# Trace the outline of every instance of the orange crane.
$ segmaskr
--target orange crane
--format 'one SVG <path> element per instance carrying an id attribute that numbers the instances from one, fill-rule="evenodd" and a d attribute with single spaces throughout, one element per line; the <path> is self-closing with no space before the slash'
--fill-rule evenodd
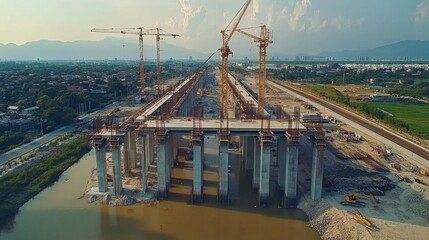
<path id="1" fill-rule="evenodd" d="M 160 94 L 161 73 L 160 60 L 160 44 L 161 36 L 171 36 L 174 38 L 179 36 L 179 34 L 173 34 L 166 32 L 163 30 L 158 28 L 152 29 L 147 29 L 141 27 L 137 28 L 95 28 L 91 29 L 91 32 L 110 33 L 128 34 L 139 35 L 139 41 L 140 63 L 140 76 L 141 94 L 143 94 L 145 86 L 144 71 L 144 66 L 143 35 L 152 35 L 156 36 L 157 52 L 157 82 L 158 94 Z"/>
<path id="2" fill-rule="evenodd" d="M 236 30 L 241 20 L 248 8 L 252 0 L 246 0 L 243 6 L 238 13 L 238 17 L 231 30 L 227 33 L 226 29 L 221 31 L 222 39 L 222 46 L 220 49 L 222 61 L 221 64 L 221 99 L 220 114 L 220 118 L 223 119 L 228 118 L 227 106 L 229 97 L 228 96 L 228 57 L 232 52 L 228 45 L 228 44 Z"/>
<path id="3" fill-rule="evenodd" d="M 257 115 L 261 118 L 265 117 L 264 116 L 265 93 L 266 71 L 266 56 L 267 54 L 266 49 L 269 44 L 273 43 L 272 38 L 270 31 L 265 25 L 260 26 L 260 27 L 260 35 L 259 37 L 244 31 L 245 29 L 236 29 L 236 31 L 240 33 L 253 39 L 254 41 L 259 43 L 258 48 L 259 46 L 259 74 L 258 97 L 258 111 Z M 247 28 L 248 30 L 252 28 Z"/>

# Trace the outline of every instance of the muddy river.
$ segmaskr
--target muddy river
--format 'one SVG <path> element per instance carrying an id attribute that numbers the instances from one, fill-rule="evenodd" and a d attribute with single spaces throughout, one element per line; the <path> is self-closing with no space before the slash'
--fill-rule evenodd
<path id="1" fill-rule="evenodd" d="M 46 189 L 24 205 L 8 229 L 3 229 L 0 234 L 0 239 L 29 239 L 36 240 L 59 239 L 63 240 L 72 239 L 220 239 L 320 239 L 316 232 L 309 228 L 306 216 L 301 210 L 294 210 L 278 208 L 278 197 L 274 196 L 269 207 L 265 208 L 256 207 L 256 199 L 251 190 L 251 175 L 242 171 L 241 162 L 237 153 L 231 152 L 230 156 L 231 162 L 230 190 L 232 203 L 225 206 L 216 204 L 215 197 L 217 183 L 216 148 L 215 140 L 207 140 L 205 147 L 206 170 L 204 174 L 205 182 L 204 191 L 206 195 L 204 204 L 196 205 L 190 204 L 191 169 L 184 166 L 173 170 L 171 193 L 168 200 L 162 201 L 154 206 L 145 206 L 141 205 L 120 207 L 112 207 L 97 203 L 88 204 L 83 194 L 90 175 L 90 169 L 95 167 L 95 152 L 91 151 L 61 176 L 60 180 L 51 187 Z"/>

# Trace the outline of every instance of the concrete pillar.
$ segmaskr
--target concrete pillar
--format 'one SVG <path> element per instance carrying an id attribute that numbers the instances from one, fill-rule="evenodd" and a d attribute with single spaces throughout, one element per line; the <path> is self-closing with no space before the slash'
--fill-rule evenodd
<path id="1" fill-rule="evenodd" d="M 201 140 L 193 140 L 193 194 L 193 202 L 196 203 L 201 203 L 203 200 L 203 155 L 204 151 L 203 144 L 204 138 L 199 139 Z"/>
<path id="2" fill-rule="evenodd" d="M 137 165 L 136 162 L 136 144 L 135 133 L 134 131 L 130 131 L 129 134 L 129 149 L 130 167 L 133 169 L 135 169 Z"/>
<path id="3" fill-rule="evenodd" d="M 254 168 L 255 149 L 255 137 L 250 136 L 246 136 L 245 139 L 244 152 L 246 157 L 245 160 L 245 168 L 246 170 L 250 170 Z"/>
<path id="4" fill-rule="evenodd" d="M 122 188 L 122 178 L 121 159 L 120 148 L 112 148 L 112 152 L 113 172 L 113 176 L 114 194 L 117 196 L 121 194 Z"/>
<path id="5" fill-rule="evenodd" d="M 254 151 L 253 178 L 253 191 L 256 192 L 258 191 L 260 182 L 260 175 L 261 157 L 261 150 L 260 143 L 259 139 L 254 138 Z"/>
<path id="6" fill-rule="evenodd" d="M 166 180 L 167 188 L 170 187 L 171 177 L 171 167 L 170 163 L 172 154 L 171 143 L 171 138 L 170 136 L 166 136 L 165 147 L 165 162 L 166 176 Z"/>
<path id="7" fill-rule="evenodd" d="M 141 138 L 141 160 L 141 175 L 142 173 L 141 180 L 141 185 L 143 195 L 147 190 L 147 160 L 146 139 L 146 135 L 142 135 Z"/>
<path id="8" fill-rule="evenodd" d="M 128 131 L 123 139 L 123 156 L 122 160 L 124 161 L 124 172 L 125 176 L 129 176 L 131 175 L 131 171 L 129 157 L 129 133 Z"/>
<path id="9" fill-rule="evenodd" d="M 106 164 L 106 160 L 105 147 L 99 147 L 101 148 L 96 148 L 96 158 L 97 170 L 98 182 L 98 186 L 99 192 L 107 192 L 108 190 L 107 181 Z"/>
<path id="10" fill-rule="evenodd" d="M 146 135 L 146 142 L 147 162 L 151 164 L 154 164 L 154 135 L 151 133 L 150 133 Z"/>
<path id="11" fill-rule="evenodd" d="M 218 201 L 221 203 L 227 203 L 228 201 L 229 185 L 229 180 L 228 167 L 229 163 L 228 154 L 228 141 L 220 141 L 219 144 L 219 186 Z"/>
<path id="12" fill-rule="evenodd" d="M 285 188 L 285 177 L 286 165 L 287 145 L 287 141 L 285 136 L 280 136 L 277 142 L 277 150 L 278 170 L 278 186 L 279 190 L 283 192 Z"/>
<path id="13" fill-rule="evenodd" d="M 158 150 L 157 154 L 158 160 L 157 168 L 158 174 L 158 198 L 162 199 L 167 198 L 167 183 L 166 156 L 166 140 L 165 138 L 163 139 L 159 139 L 157 140 L 158 146 Z"/>
<path id="14" fill-rule="evenodd" d="M 323 156 L 324 151 L 319 151 L 316 146 L 315 141 L 312 141 L 313 150 L 312 161 L 311 185 L 311 197 L 313 201 L 319 200 L 321 198 L 322 194 L 323 171 Z"/>
<path id="15" fill-rule="evenodd" d="M 298 143 L 287 143 L 286 159 L 285 170 L 285 181 L 284 202 L 284 206 L 296 207 L 297 201 L 296 196 L 297 198 L 297 186 L 298 164 Z"/>
<path id="16" fill-rule="evenodd" d="M 268 205 L 269 198 L 270 182 L 270 167 L 271 159 L 270 142 L 264 142 L 260 143 L 260 170 L 259 195 L 258 193 L 259 201 L 259 205 L 264 206 Z"/>

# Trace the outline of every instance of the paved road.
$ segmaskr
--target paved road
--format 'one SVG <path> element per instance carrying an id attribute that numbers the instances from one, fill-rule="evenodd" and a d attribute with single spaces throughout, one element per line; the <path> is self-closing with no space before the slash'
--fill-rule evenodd
<path id="1" fill-rule="evenodd" d="M 83 123 L 74 123 L 67 126 L 62 127 L 52 132 L 46 134 L 26 144 L 20 146 L 1 155 L 0 156 L 0 166 L 7 163 L 12 160 L 21 156 L 37 148 L 38 148 L 47 143 L 54 140 L 62 135 L 73 131 L 83 124 L 90 123 L 96 116 L 103 115 L 107 114 L 113 107 L 119 106 L 119 103 L 116 102 L 109 105 L 102 109 L 89 114 L 87 114 L 81 117 Z"/>
<path id="2" fill-rule="evenodd" d="M 307 93 L 298 90 L 286 84 L 280 82 L 268 81 L 267 84 L 268 84 L 306 101 L 342 121 L 363 132 L 388 146 L 393 147 L 409 157 L 416 162 L 417 162 L 424 166 L 429 167 L 429 151 L 406 139 L 400 136 L 395 133 L 381 127 L 356 114 L 346 110 L 326 101 L 313 96 Z"/>

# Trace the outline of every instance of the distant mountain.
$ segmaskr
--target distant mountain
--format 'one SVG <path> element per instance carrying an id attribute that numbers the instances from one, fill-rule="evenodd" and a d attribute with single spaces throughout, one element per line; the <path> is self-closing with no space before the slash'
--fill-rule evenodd
<path id="1" fill-rule="evenodd" d="M 365 58 L 380 60 L 388 59 L 389 60 L 415 60 L 420 59 L 429 60 L 429 40 L 422 41 L 418 40 L 407 40 L 403 41 L 378 47 L 373 49 L 353 51 L 348 50 L 344 51 L 330 52 L 323 52 L 319 54 L 320 56 L 333 57 L 337 59 L 354 59 Z"/>
<path id="2" fill-rule="evenodd" d="M 102 40 L 94 41 L 90 41 L 82 40 L 70 42 L 54 41 L 44 40 L 29 42 L 23 45 L 9 44 L 0 44 L 0 60 L 62 60 L 91 59 L 97 60 L 106 59 L 139 59 L 138 39 L 125 38 L 125 39 L 109 37 Z M 169 44 L 165 42 L 161 42 L 161 59 L 167 59 L 171 58 L 178 59 L 187 59 L 191 56 L 195 59 L 208 57 L 208 55 L 192 50 Z M 154 46 L 144 45 L 144 53 L 145 59 L 156 59 L 156 50 Z"/>

